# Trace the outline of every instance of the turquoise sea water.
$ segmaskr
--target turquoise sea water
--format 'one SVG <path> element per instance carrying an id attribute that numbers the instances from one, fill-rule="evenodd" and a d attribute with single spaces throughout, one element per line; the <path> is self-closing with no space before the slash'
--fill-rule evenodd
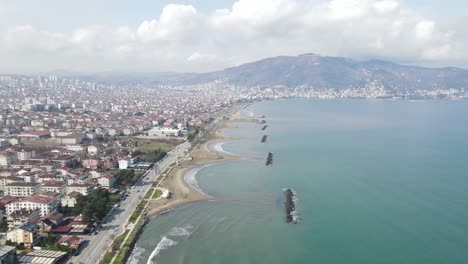
<path id="1" fill-rule="evenodd" d="M 152 220 L 145 229 L 130 261 L 134 263 L 323 263 L 331 264 L 394 263 L 439 263 L 468 264 L 468 101 L 445 101 L 433 102 L 337 100 L 327 101 L 293 99 L 281 101 L 267 101 L 251 105 L 244 114 L 265 115 L 269 127 L 264 131 L 260 130 L 262 125 L 251 123 L 237 123 L 237 128 L 224 130 L 225 134 L 242 137 L 240 141 L 224 144 L 224 150 L 245 156 L 245 160 L 221 163 L 202 169 L 197 176 L 199 186 L 214 199 L 183 206 Z M 287 187 L 293 188 L 297 194 L 297 207 L 301 221 L 297 225 L 286 224 L 281 190 Z M 264 166 L 268 151 L 275 152 L 273 167 Z M 264 145 L 259 141 L 264 133 L 269 136 Z"/>

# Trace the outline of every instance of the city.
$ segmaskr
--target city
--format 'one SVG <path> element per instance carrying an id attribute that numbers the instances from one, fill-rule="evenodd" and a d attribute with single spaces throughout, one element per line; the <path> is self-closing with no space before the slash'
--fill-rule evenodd
<path id="1" fill-rule="evenodd" d="M 0 1 L 0 264 L 204 264 L 208 263 L 329 264 L 397 263 L 410 264 L 468 264 L 468 161 L 468 66 L 467 1 L 403 0 L 155 0 Z"/>

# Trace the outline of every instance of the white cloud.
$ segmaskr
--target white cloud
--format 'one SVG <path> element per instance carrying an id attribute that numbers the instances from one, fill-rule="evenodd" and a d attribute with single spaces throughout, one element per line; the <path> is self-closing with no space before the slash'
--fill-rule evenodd
<path id="1" fill-rule="evenodd" d="M 373 6 L 375 10 L 378 14 L 387 14 L 392 13 L 398 10 L 400 6 L 400 5 L 397 1 L 389 0 L 381 0 L 383 1 L 378 1 L 373 4 Z"/>
<path id="2" fill-rule="evenodd" d="M 406 63 L 440 65 L 468 66 L 467 62 L 459 58 L 466 58 L 468 53 L 468 38 L 459 32 L 465 28 L 453 28 L 434 18 L 429 18 L 409 9 L 396 0 L 238 0 L 231 8 L 217 10 L 210 14 L 201 13 L 193 5 L 168 4 L 160 14 L 150 19 L 144 20 L 135 28 L 124 25 L 116 28 L 105 25 L 85 25 L 71 32 L 53 32 L 37 28 L 33 25 L 13 25 L 0 29 L 0 57 L 4 58 L 0 63 L 0 71 L 25 70 L 45 71 L 58 68 L 79 70 L 98 71 L 105 69 L 155 71 L 205 71 L 214 70 L 270 56 L 289 55 L 311 52 L 325 55 L 346 56 L 360 58 L 382 58 Z"/>
<path id="3" fill-rule="evenodd" d="M 330 17 L 337 20 L 343 20 L 354 19 L 362 17 L 368 13 L 369 9 L 369 1 L 365 0 L 333 0 L 329 2 L 328 6 Z"/>
<path id="4" fill-rule="evenodd" d="M 205 62 L 211 62 L 216 59 L 216 55 L 214 54 L 204 54 L 196 52 L 192 54 L 187 58 L 187 61 L 192 62 L 200 62 L 198 61 Z"/>
<path id="5" fill-rule="evenodd" d="M 418 22 L 415 27 L 415 32 L 418 39 L 425 41 L 430 40 L 434 31 L 435 23 L 434 21 L 424 20 L 419 22 Z"/>

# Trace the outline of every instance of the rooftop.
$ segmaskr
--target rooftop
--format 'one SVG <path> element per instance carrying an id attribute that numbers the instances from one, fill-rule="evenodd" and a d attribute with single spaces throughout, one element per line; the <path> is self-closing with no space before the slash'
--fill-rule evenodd
<path id="1" fill-rule="evenodd" d="M 52 203 L 55 199 L 52 197 L 45 196 L 41 195 L 35 195 L 27 197 L 11 202 L 14 203 L 30 202 L 44 204 L 48 204 Z"/>
<path id="2" fill-rule="evenodd" d="M 39 183 L 27 182 L 14 182 L 7 184 L 7 186 L 18 187 L 34 187 L 39 185 Z"/>
<path id="3" fill-rule="evenodd" d="M 67 184 L 63 181 L 45 181 L 41 184 L 46 187 L 60 187 L 65 185 Z"/>
<path id="4" fill-rule="evenodd" d="M 51 264 L 58 263 L 66 254 L 65 252 L 46 250 L 36 250 L 34 251 L 29 253 L 23 256 L 19 259 L 19 263 L 22 264 L 27 264 L 31 263 L 38 264 Z"/>
<path id="5" fill-rule="evenodd" d="M 0 257 L 2 257 L 8 254 L 12 251 L 16 251 L 16 248 L 11 246 L 1 245 L 0 246 Z"/>

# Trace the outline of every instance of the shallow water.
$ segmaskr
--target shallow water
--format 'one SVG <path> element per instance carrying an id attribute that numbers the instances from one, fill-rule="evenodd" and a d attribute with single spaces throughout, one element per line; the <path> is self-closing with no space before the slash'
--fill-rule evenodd
<path id="1" fill-rule="evenodd" d="M 468 102 L 460 101 L 445 102 L 369 101 L 347 100 L 323 101 L 298 99 L 279 101 L 268 101 L 255 104 L 247 109 L 249 115 L 266 115 L 268 129 L 261 131 L 262 125 L 251 123 L 237 123 L 238 128 L 226 129 L 222 133 L 244 139 L 222 145 L 225 151 L 239 154 L 249 159 L 221 163 L 201 169 L 197 175 L 198 186 L 215 199 L 182 206 L 151 221 L 140 238 L 132 263 L 377 263 L 467 263 L 468 259 L 468 155 Z M 282 195 L 283 188 L 293 188 L 297 196 L 297 209 L 300 219 L 297 225 L 286 224 Z M 264 166 L 268 151 L 275 152 L 273 167 Z M 263 144 L 259 141 L 265 133 L 269 140 Z"/>

